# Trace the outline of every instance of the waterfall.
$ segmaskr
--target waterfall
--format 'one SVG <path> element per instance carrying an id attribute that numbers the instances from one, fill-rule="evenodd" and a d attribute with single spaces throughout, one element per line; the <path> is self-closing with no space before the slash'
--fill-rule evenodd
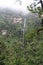
<path id="1" fill-rule="evenodd" d="M 24 39 L 25 32 L 26 24 L 26 18 L 24 18 L 23 29 L 23 44 L 25 40 Z"/>
<path id="2" fill-rule="evenodd" d="M 26 17 L 24 20 L 24 30 L 26 26 Z"/>

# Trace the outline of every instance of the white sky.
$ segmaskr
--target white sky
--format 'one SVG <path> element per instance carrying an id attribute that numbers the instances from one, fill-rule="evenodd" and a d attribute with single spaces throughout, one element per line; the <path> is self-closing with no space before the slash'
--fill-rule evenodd
<path id="1" fill-rule="evenodd" d="M 9 5 L 9 8 L 12 4 L 13 7 L 15 5 L 16 7 L 19 3 L 20 2 L 16 3 L 17 0 L 0 0 L 0 6 L 8 7 Z M 24 6 L 25 6 L 32 2 L 33 0 L 28 1 L 30 0 L 21 0 L 23 5 Z"/>
<path id="2" fill-rule="evenodd" d="M 21 11 L 23 11 L 27 12 L 27 5 L 31 4 L 34 0 L 20 0 L 22 1 L 22 5 L 19 4 L 19 2 L 15 2 L 18 0 L 0 0 L 0 7 L 3 7 L 7 8 L 5 7 L 9 8 Z"/>

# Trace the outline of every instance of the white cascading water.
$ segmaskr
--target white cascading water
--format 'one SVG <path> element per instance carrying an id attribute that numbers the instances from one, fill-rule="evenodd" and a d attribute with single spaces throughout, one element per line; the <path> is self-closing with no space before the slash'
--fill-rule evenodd
<path id="1" fill-rule="evenodd" d="M 26 18 L 24 18 L 23 29 L 23 44 L 24 42 L 24 37 L 25 33 L 26 23 Z"/>

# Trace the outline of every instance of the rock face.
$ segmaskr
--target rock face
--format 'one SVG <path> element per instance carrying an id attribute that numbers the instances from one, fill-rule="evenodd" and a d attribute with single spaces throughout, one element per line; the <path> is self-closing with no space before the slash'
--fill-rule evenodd
<path id="1" fill-rule="evenodd" d="M 2 30 L 1 33 L 2 35 L 6 35 L 7 34 L 7 30 Z"/>
<path id="2" fill-rule="evenodd" d="M 16 16 L 13 20 L 13 23 L 22 23 L 22 18 L 20 17 L 21 18 L 16 18 Z"/>

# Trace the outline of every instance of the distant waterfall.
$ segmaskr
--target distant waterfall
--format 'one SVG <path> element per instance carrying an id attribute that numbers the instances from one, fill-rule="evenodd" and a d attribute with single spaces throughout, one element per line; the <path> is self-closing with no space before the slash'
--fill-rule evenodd
<path id="1" fill-rule="evenodd" d="M 26 17 L 24 20 L 24 30 L 26 26 Z"/>
<path id="2" fill-rule="evenodd" d="M 23 44 L 25 40 L 24 39 L 25 32 L 26 24 L 26 18 L 24 18 L 23 27 Z"/>

